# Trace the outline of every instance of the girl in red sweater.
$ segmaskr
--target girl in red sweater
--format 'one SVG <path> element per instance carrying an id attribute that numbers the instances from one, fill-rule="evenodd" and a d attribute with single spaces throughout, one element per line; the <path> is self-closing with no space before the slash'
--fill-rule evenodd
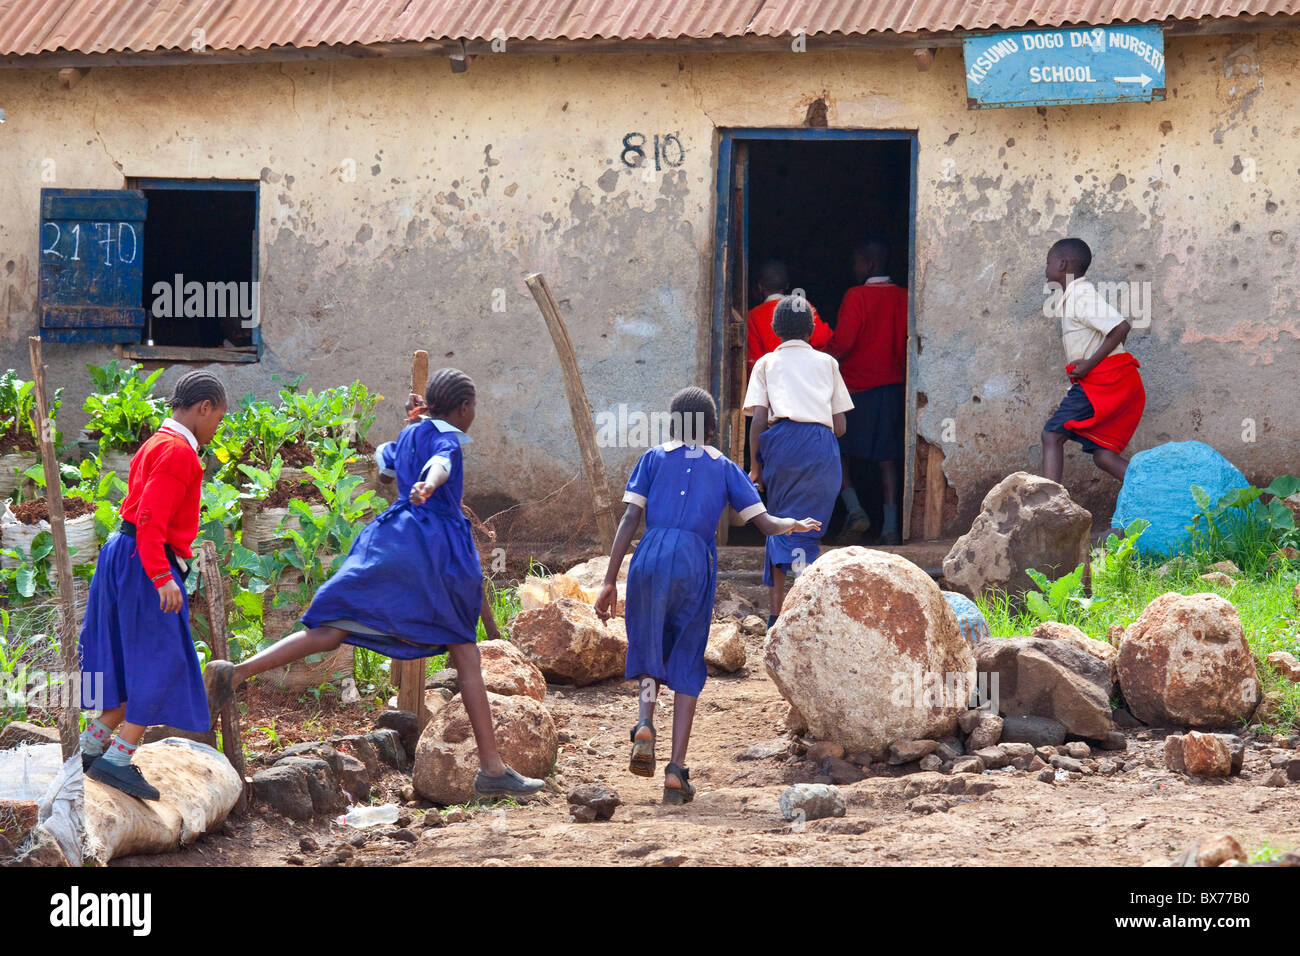
<path id="1" fill-rule="evenodd" d="M 189 628 L 184 576 L 198 529 L 203 471 L 197 449 L 211 440 L 227 408 L 226 392 L 220 381 L 209 372 L 193 371 L 179 378 L 171 400 L 172 414 L 135 454 L 130 465 L 127 495 L 121 507 L 122 524 L 99 552 L 80 638 L 83 709 L 103 711 L 82 733 L 83 766 L 90 777 L 138 798 L 158 800 L 158 792 L 130 761 L 148 725 L 166 725 L 202 733 L 210 729 L 209 711 L 200 666 Z M 102 695 L 90 691 L 102 685 Z"/>

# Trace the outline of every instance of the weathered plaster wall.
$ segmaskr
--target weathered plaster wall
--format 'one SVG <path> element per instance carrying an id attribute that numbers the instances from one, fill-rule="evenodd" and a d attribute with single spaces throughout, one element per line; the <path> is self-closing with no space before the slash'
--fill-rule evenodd
<path id="1" fill-rule="evenodd" d="M 1132 450 L 1170 439 L 1201 437 L 1257 478 L 1297 467 L 1294 413 L 1296 206 L 1296 32 L 1172 41 L 1167 51 L 1170 100 L 1159 104 L 968 112 L 958 51 L 942 49 L 931 72 L 917 73 L 907 53 L 809 53 L 781 56 L 485 57 L 457 76 L 440 60 L 95 70 L 72 91 L 61 91 L 53 71 L 0 71 L 0 154 L 9 173 L 0 183 L 0 277 L 4 282 L 0 360 L 22 369 L 34 320 L 39 186 L 119 188 L 126 176 L 260 179 L 261 295 L 266 358 L 259 366 L 222 366 L 234 393 L 274 391 L 271 372 L 307 372 L 306 384 L 321 388 L 357 377 L 396 400 L 405 390 L 412 348 L 429 348 L 432 363 L 463 367 L 481 386 L 468 496 L 492 512 L 518 501 L 518 536 L 565 536 L 586 505 L 578 454 L 553 348 L 521 276 L 545 271 L 566 314 L 594 409 L 657 409 L 682 384 L 706 384 L 717 127 L 799 125 L 812 99 L 827 99 L 830 126 L 916 128 L 920 145 L 917 241 L 920 431 L 943 445 L 963 527 L 988 487 L 1009 470 L 1038 465 L 1038 431 L 1065 387 L 1058 333 L 1042 314 L 1042 261 L 1050 241 L 1073 232 L 1093 244 L 1095 277 L 1153 282 L 1152 327 L 1129 340 L 1142 362 L 1150 403 Z M 686 150 L 683 164 L 649 182 L 620 162 L 624 135 L 675 133 Z M 53 376 L 77 407 L 88 385 L 83 363 L 108 358 L 103 348 L 46 346 Z M 1075 454 L 1065 479 L 1107 517 L 1116 487 Z M 621 482 L 639 450 L 605 449 L 613 481 Z M 1255 420 L 1256 442 L 1241 441 L 1246 418 Z M 506 312 L 492 311 L 496 289 L 504 289 Z M 56 181 L 41 182 L 52 159 Z"/>

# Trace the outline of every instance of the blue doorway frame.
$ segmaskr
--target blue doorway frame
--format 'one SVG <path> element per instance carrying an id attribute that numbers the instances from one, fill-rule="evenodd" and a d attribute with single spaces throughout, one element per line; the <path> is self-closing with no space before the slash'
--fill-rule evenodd
<path id="1" fill-rule="evenodd" d="M 761 141 L 814 142 L 905 142 L 909 144 L 908 248 L 907 252 L 908 326 L 905 440 L 901 518 L 903 539 L 910 537 L 911 508 L 914 496 L 917 372 L 915 235 L 917 203 L 918 132 L 905 129 L 783 128 L 723 128 L 718 130 L 714 239 L 710 335 L 709 389 L 719 407 L 720 423 L 727 422 L 733 410 L 724 399 L 724 387 L 728 381 L 725 367 L 728 355 L 728 313 L 732 306 L 731 290 L 734 264 L 748 262 L 748 199 L 747 164 L 737 162 L 746 143 Z M 733 200 L 738 185 L 745 189 L 736 224 L 737 208 Z"/>

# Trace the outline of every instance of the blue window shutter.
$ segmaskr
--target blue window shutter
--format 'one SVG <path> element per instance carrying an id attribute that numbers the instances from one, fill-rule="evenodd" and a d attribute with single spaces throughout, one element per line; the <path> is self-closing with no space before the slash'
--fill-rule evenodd
<path id="1" fill-rule="evenodd" d="M 145 322 L 142 293 L 143 246 L 147 201 L 141 190 L 83 190 L 42 188 L 40 210 L 39 295 L 41 338 L 52 342 L 139 342 Z"/>

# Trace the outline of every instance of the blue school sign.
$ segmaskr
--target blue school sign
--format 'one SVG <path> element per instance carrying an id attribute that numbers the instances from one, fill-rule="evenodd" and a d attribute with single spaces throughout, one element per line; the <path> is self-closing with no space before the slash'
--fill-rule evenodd
<path id="1" fill-rule="evenodd" d="M 1165 63 L 1162 30 L 1157 24 L 1020 31 L 965 38 L 964 51 L 969 109 L 1006 107 L 1164 100 L 1165 90 Z"/>

